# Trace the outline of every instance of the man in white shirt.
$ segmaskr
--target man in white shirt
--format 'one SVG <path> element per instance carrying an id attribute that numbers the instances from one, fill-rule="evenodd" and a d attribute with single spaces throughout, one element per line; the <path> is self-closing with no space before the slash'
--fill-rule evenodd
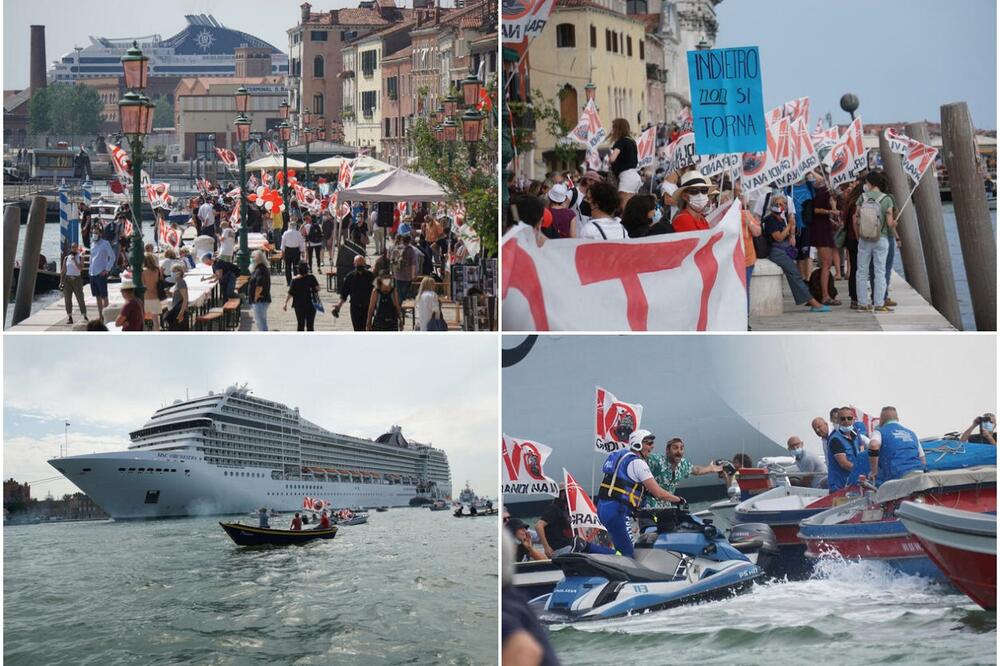
<path id="1" fill-rule="evenodd" d="M 286 282 L 290 284 L 296 269 L 301 260 L 301 255 L 305 242 L 304 238 L 298 229 L 298 224 L 293 222 L 283 234 L 281 238 L 281 249 L 285 266 Z"/>
<path id="2" fill-rule="evenodd" d="M 787 447 L 790 453 L 795 457 L 798 471 L 802 473 L 799 483 L 793 484 L 816 488 L 825 487 L 827 479 L 828 471 L 825 463 L 816 456 L 806 451 L 801 438 L 792 435 L 787 442 Z"/>
<path id="3" fill-rule="evenodd" d="M 209 227 L 214 226 L 215 218 L 213 206 L 204 198 L 200 198 L 201 204 L 198 209 L 197 215 L 201 223 L 203 229 L 207 226 Z"/>

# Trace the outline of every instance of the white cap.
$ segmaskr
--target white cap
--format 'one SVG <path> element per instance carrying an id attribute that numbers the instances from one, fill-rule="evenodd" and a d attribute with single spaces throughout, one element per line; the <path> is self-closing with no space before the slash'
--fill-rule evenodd
<path id="1" fill-rule="evenodd" d="M 655 436 L 650 431 L 642 429 L 633 431 L 630 435 L 629 440 L 630 448 L 634 450 L 640 450 L 645 439 L 655 439 Z"/>
<path id="2" fill-rule="evenodd" d="M 565 184 L 559 183 L 551 187 L 548 192 L 548 198 L 555 203 L 563 203 L 568 198 L 569 194 Z"/>

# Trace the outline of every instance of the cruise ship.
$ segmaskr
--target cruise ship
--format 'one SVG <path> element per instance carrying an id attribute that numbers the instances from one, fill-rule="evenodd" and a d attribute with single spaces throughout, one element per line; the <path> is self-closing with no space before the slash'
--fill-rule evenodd
<path id="1" fill-rule="evenodd" d="M 271 75 L 288 75 L 288 57 L 274 46 L 247 33 L 225 27 L 211 15 L 185 15 L 186 25 L 179 33 L 165 39 L 157 34 L 139 37 L 119 38 L 90 37 L 90 45 L 75 52 L 68 53 L 55 63 L 49 73 L 49 79 L 56 82 L 71 82 L 81 78 L 117 76 L 122 72 L 121 58 L 135 41 L 149 60 L 149 77 L 236 76 L 234 49 L 244 46 L 269 49 L 271 53 Z"/>
<path id="2" fill-rule="evenodd" d="M 510 437 L 534 440 L 552 448 L 544 472 L 560 482 L 564 466 L 592 497 L 600 480 L 604 455 L 594 452 L 595 387 L 599 385 L 623 401 L 644 405 L 640 427 L 656 434 L 655 453 L 662 454 L 670 437 L 683 438 L 686 458 L 699 465 L 745 453 L 755 461 L 766 456 L 787 455 L 786 442 L 793 435 L 800 437 L 809 451 L 822 457 L 822 445 L 810 427 L 813 417 L 827 417 L 832 406 L 853 405 L 875 415 L 885 404 L 898 407 L 901 422 L 924 438 L 962 431 L 976 414 L 995 410 L 997 391 L 991 373 L 981 378 L 973 372 L 961 373 L 961 380 L 948 380 L 967 365 L 966 356 L 979 359 L 961 346 L 969 341 L 867 336 L 811 335 L 559 336 L 503 335 L 502 430 Z M 715 474 L 688 477 L 677 492 L 691 502 L 726 496 L 723 481 Z M 503 497 L 506 504 L 524 504 L 519 515 L 531 515 L 552 498 L 530 495 Z M 985 368 L 994 369 L 995 349 L 986 344 L 975 348 Z"/>
<path id="3" fill-rule="evenodd" d="M 175 402 L 156 411 L 142 427 L 130 433 L 131 444 L 126 451 L 71 456 L 52 459 L 48 462 L 115 519 L 139 519 L 243 513 L 265 506 L 282 512 L 299 509 L 305 496 L 329 501 L 333 507 L 409 506 L 412 500 L 450 499 L 452 493 L 450 467 L 445 451 L 405 439 L 399 425 L 373 440 L 330 432 L 300 416 L 299 409 L 253 395 L 246 387 L 233 385 L 223 392 Z"/>

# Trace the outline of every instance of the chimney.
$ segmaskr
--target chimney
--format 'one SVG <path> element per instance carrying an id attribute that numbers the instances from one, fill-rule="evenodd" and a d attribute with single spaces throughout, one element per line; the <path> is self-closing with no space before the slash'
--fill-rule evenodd
<path id="1" fill-rule="evenodd" d="M 339 25 L 339 10 L 330 10 L 329 12 L 330 20 L 331 25 Z"/>
<path id="2" fill-rule="evenodd" d="M 307 1 L 300 6 L 301 12 L 301 23 L 305 24 L 309 22 L 311 6 Z"/>
<path id="3" fill-rule="evenodd" d="M 433 19 L 434 17 L 434 25 L 440 24 L 440 6 L 436 4 L 434 8 Z"/>
<path id="4" fill-rule="evenodd" d="M 30 87 L 32 94 L 38 89 L 46 87 L 47 83 L 46 70 L 45 25 L 30 25 Z"/>

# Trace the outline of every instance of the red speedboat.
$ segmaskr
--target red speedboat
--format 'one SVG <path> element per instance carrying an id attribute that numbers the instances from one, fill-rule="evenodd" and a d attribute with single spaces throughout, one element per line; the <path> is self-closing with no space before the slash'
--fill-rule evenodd
<path id="1" fill-rule="evenodd" d="M 974 467 L 966 469 L 921 473 L 884 483 L 877 491 L 873 491 L 858 499 L 817 514 L 801 522 L 798 536 L 806 543 L 806 558 L 817 559 L 828 553 L 836 553 L 847 559 L 879 560 L 904 573 L 942 579 L 943 573 L 933 562 L 918 540 L 904 527 L 896 513 L 901 503 L 906 500 L 976 513 L 996 512 L 996 467 Z"/>
<path id="2" fill-rule="evenodd" d="M 996 554 L 997 520 L 995 509 L 993 513 L 979 513 L 954 509 L 923 503 L 904 501 L 899 507 L 897 514 L 906 528 L 919 542 L 929 557 L 944 573 L 954 585 L 985 609 L 996 610 Z"/>

